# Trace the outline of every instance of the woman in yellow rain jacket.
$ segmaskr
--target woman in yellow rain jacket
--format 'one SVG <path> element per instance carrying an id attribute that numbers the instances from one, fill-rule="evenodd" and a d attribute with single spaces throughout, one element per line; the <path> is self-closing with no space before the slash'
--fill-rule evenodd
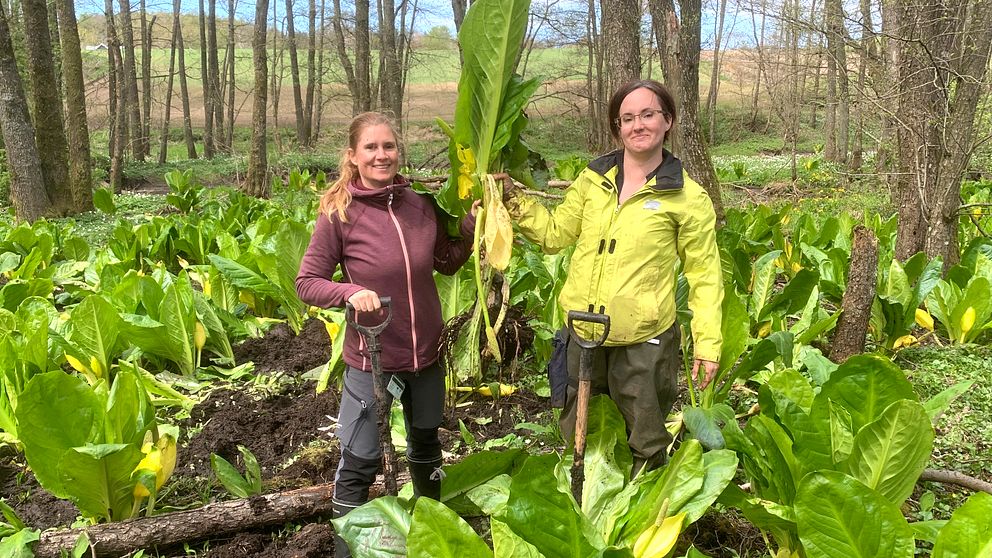
<path id="1" fill-rule="evenodd" d="M 675 320 L 676 267 L 680 259 L 689 284 L 694 348 L 693 378 L 702 372 L 702 388 L 712 381 L 717 371 L 721 345 L 721 307 L 723 292 L 720 259 L 715 240 L 715 213 L 706 191 L 684 173 L 681 162 L 663 147 L 676 116 L 673 98 L 664 86 L 654 80 L 636 80 L 621 87 L 612 97 L 608 107 L 612 135 L 621 142 L 622 148 L 592 161 L 567 190 L 563 202 L 550 212 L 534 199 L 508 186 L 507 206 L 521 233 L 551 254 L 575 244 L 568 275 L 559 299 L 562 309 L 608 314 L 612 326 L 604 346 L 594 351 L 591 393 L 607 393 L 617 404 L 627 424 L 629 444 L 634 458 L 634 473 L 665 464 L 671 439 L 663 424 L 676 399 L 681 335 Z M 574 433 L 579 348 L 571 343 L 567 350 L 569 384 L 560 426 L 568 440 Z M 578 328 L 584 338 L 596 338 L 592 331 Z"/>

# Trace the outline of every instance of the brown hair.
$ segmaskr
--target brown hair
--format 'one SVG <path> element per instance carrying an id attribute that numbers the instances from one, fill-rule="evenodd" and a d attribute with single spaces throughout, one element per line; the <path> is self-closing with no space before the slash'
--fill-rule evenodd
<path id="1" fill-rule="evenodd" d="M 625 98 L 634 91 L 641 88 L 647 89 L 655 94 L 667 118 L 674 124 L 676 117 L 676 110 L 673 96 L 665 86 L 656 80 L 646 79 L 639 79 L 630 81 L 620 86 L 612 96 L 608 105 L 608 113 L 610 132 L 614 139 L 620 140 L 618 120 L 620 107 Z M 665 138 L 667 142 L 668 133 Z"/>
<path id="2" fill-rule="evenodd" d="M 349 125 L 348 144 L 342 151 L 339 166 L 340 176 L 335 182 L 331 184 L 321 197 L 319 208 L 320 213 L 330 218 L 332 213 L 336 212 L 341 221 L 347 222 L 346 210 L 351 201 L 352 196 L 346 187 L 358 176 L 358 170 L 349 157 L 349 151 L 353 151 L 357 148 L 360 136 L 367 128 L 379 125 L 387 125 L 400 146 L 401 140 L 389 116 L 379 112 L 364 112 L 354 117 Z"/>

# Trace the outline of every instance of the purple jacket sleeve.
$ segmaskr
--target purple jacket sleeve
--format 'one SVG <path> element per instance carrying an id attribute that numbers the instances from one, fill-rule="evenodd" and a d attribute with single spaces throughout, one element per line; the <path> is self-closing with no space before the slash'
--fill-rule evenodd
<path id="1" fill-rule="evenodd" d="M 309 245 L 301 261 L 300 269 L 295 282 L 298 296 L 305 303 L 323 308 L 343 306 L 350 296 L 364 288 L 351 283 L 334 282 L 331 279 L 342 258 L 342 240 L 339 235 L 339 229 L 324 214 L 318 214 L 314 231 Z"/>
<path id="2" fill-rule="evenodd" d="M 453 238 L 449 237 L 443 224 L 438 220 L 438 229 L 434 252 L 434 269 L 445 275 L 454 275 L 468 259 L 473 249 L 473 237 L 476 223 L 475 216 L 470 213 L 464 216 L 460 224 L 461 238 Z"/>

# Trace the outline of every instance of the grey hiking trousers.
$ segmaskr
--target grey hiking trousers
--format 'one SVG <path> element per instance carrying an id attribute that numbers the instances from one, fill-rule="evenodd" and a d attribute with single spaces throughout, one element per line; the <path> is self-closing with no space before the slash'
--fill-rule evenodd
<path id="1" fill-rule="evenodd" d="M 665 426 L 665 421 L 677 398 L 678 376 L 681 366 L 681 337 L 677 323 L 655 338 L 636 345 L 600 347 L 593 350 L 591 381 L 591 395 L 606 394 L 615 402 L 626 423 L 628 442 L 633 455 L 633 473 L 638 472 L 644 464 L 647 471 L 667 463 L 667 448 L 673 441 Z M 569 379 L 566 402 L 559 420 L 562 433 L 567 443 L 574 443 L 580 347 L 575 342 L 568 342 L 567 354 Z"/>

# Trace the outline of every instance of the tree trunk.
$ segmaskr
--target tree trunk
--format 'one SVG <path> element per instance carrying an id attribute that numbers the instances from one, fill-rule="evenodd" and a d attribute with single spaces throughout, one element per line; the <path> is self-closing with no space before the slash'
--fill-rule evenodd
<path id="1" fill-rule="evenodd" d="M 52 207 L 42 177 L 41 161 L 35 142 L 33 127 L 28 111 L 27 103 L 17 66 L 10 30 L 2 3 L 0 3 L 0 127 L 6 152 L 7 164 L 11 172 L 10 187 L 10 198 L 18 221 L 30 222 L 51 215 Z"/>
<path id="2" fill-rule="evenodd" d="M 828 34 L 827 47 L 826 94 L 826 100 L 824 122 L 824 158 L 829 161 L 837 161 L 839 157 L 837 137 L 837 110 L 838 106 L 837 87 L 837 63 L 831 51 L 832 46 Z M 825 5 L 830 6 L 830 0 Z"/>
<path id="3" fill-rule="evenodd" d="M 306 132 L 305 141 L 305 145 L 312 146 L 314 123 L 314 101 L 316 82 L 316 50 L 317 46 L 316 41 L 316 4 L 315 0 L 309 0 L 308 21 L 308 30 L 309 32 L 307 54 L 307 75 L 306 92 L 304 101 L 303 112 L 304 127 Z"/>
<path id="4" fill-rule="evenodd" d="M 922 2 L 911 0 L 901 0 L 897 5 L 898 36 L 901 46 L 898 65 L 900 89 L 898 119 L 902 123 L 897 132 L 899 151 L 898 201 L 899 220 L 895 256 L 902 261 L 923 250 L 928 230 L 924 206 L 934 202 L 927 197 L 935 191 L 940 165 L 940 130 L 938 125 L 928 125 L 926 121 L 940 117 L 943 91 L 938 85 L 942 81 L 941 69 L 931 64 L 932 48 L 938 48 L 947 53 L 952 30 L 948 20 L 949 13 L 946 5 L 938 2 Z M 934 32 L 944 36 L 940 39 L 933 37 Z"/>
<path id="5" fill-rule="evenodd" d="M 612 144 L 612 139 L 607 121 L 605 77 L 603 70 L 603 52 L 602 39 L 598 29 L 596 4 L 595 0 L 588 0 L 586 19 L 587 29 L 587 55 L 586 94 L 588 105 L 588 122 L 587 147 L 594 153 L 601 153 L 607 150 Z"/>
<path id="6" fill-rule="evenodd" d="M 201 82 L 204 116 L 204 129 L 203 133 L 204 155 L 207 159 L 213 159 L 216 149 L 214 139 L 214 124 L 213 97 L 210 86 L 210 77 L 208 57 L 206 10 L 204 0 L 199 0 L 199 14 L 200 58 Z"/>
<path id="7" fill-rule="evenodd" d="M 310 145 L 316 145 L 320 137 L 323 111 L 323 85 L 325 70 L 325 62 L 324 55 L 326 32 L 325 22 L 326 6 L 326 0 L 321 0 L 320 15 L 320 23 L 319 27 L 320 31 L 317 62 L 317 76 L 316 95 L 313 122 L 313 129 L 310 141 Z"/>
<path id="8" fill-rule="evenodd" d="M 176 57 L 177 57 L 177 48 L 178 16 L 178 9 L 175 5 L 181 0 L 174 0 L 174 15 L 172 33 L 170 41 L 170 47 L 169 70 L 167 77 L 166 92 L 164 103 L 164 110 L 160 140 L 160 149 L 158 159 L 159 165 L 164 165 L 167 160 L 169 137 L 169 128 L 171 116 Z"/>
<path id="9" fill-rule="evenodd" d="M 42 177 L 53 209 L 57 215 L 68 215 L 74 204 L 68 169 L 68 146 L 64 127 L 62 105 L 54 70 L 48 23 L 46 0 L 22 0 L 22 10 L 26 29 L 39 31 L 25 33 L 25 43 L 27 51 L 27 75 L 31 84 L 35 142 L 41 162 Z"/>
<path id="10" fill-rule="evenodd" d="M 830 348 L 829 357 L 833 362 L 841 363 L 851 356 L 862 353 L 864 349 L 875 291 L 878 261 L 878 240 L 874 233 L 866 227 L 859 225 L 854 229 L 851 253 L 849 278 L 842 301 L 842 311 Z"/>
<path id="11" fill-rule="evenodd" d="M 720 0 L 717 21 L 717 28 L 713 53 L 712 69 L 708 94 L 707 99 L 707 110 L 709 122 L 708 138 L 710 143 L 715 143 L 716 111 L 717 98 L 719 86 L 720 49 L 723 32 L 726 10 L 727 0 Z"/>
<path id="12" fill-rule="evenodd" d="M 269 184 L 267 172 L 266 125 L 266 111 L 267 107 L 266 90 L 267 81 L 266 40 L 268 0 L 259 0 L 256 6 L 255 23 L 252 46 L 253 52 L 254 73 L 255 77 L 252 121 L 253 125 L 247 182 L 246 183 L 246 193 L 258 197 L 267 197 L 269 193 Z"/>
<path id="13" fill-rule="evenodd" d="M 229 150 L 233 151 L 234 143 L 235 107 L 236 80 L 235 67 L 236 55 L 235 28 L 234 23 L 236 15 L 236 0 L 229 0 L 228 7 L 228 52 L 226 65 L 228 70 L 227 87 L 228 94 L 227 103 L 227 125 L 224 145 L 227 145 Z"/>
<path id="14" fill-rule="evenodd" d="M 380 54 L 383 64 L 383 72 L 380 77 L 382 92 L 382 109 L 392 113 L 393 120 L 398 129 L 402 131 L 402 75 L 399 63 L 397 49 L 395 7 L 393 0 L 381 0 L 379 34 L 380 32 Z"/>
<path id="15" fill-rule="evenodd" d="M 110 169 L 108 179 L 111 190 L 118 193 L 122 185 L 122 170 L 124 146 L 127 140 L 126 112 L 123 108 L 123 88 L 122 63 L 120 53 L 120 44 L 116 31 L 114 20 L 113 0 L 105 0 L 105 17 L 108 52 L 108 92 L 109 136 L 108 155 L 110 159 Z"/>
<path id="16" fill-rule="evenodd" d="M 668 0 L 651 0 L 650 4 L 652 16 L 656 23 L 657 40 L 662 53 L 668 52 L 674 46 L 673 56 L 662 54 L 662 65 L 667 83 L 671 84 L 678 112 L 678 125 L 673 128 L 674 135 L 679 141 L 673 142 L 677 149 L 676 155 L 681 158 L 689 175 L 706 190 L 713 204 L 719 224 L 725 220 L 719 184 L 698 119 L 699 93 L 699 59 L 701 27 L 701 0 L 680 0 L 681 23 L 674 11 L 674 5 Z M 661 23 L 668 23 L 664 28 Z"/>
<path id="17" fill-rule="evenodd" d="M 281 135 L 279 127 L 279 106 L 281 83 L 280 79 L 281 71 L 281 51 L 277 49 L 278 45 L 279 32 L 277 11 L 279 2 L 276 0 L 272 2 L 272 17 L 273 25 L 272 48 L 272 68 L 270 82 L 270 94 L 272 105 L 272 115 L 274 138 L 276 148 L 280 153 L 282 150 Z"/>
<path id="18" fill-rule="evenodd" d="M 610 97 L 621 85 L 640 77 L 640 7 L 637 0 L 602 0 L 602 33 L 601 38 L 603 42 L 606 86 L 605 90 L 606 96 L 603 101 L 605 107 Z"/>
<path id="19" fill-rule="evenodd" d="M 60 97 L 60 101 L 64 101 L 61 96 L 65 89 L 63 77 L 61 39 L 59 29 L 58 13 L 54 4 L 56 0 L 52 0 L 48 7 L 48 22 L 50 41 L 52 48 L 52 54 L 55 79 Z"/>
<path id="20" fill-rule="evenodd" d="M 848 163 L 850 115 L 849 102 L 849 82 L 847 74 L 846 51 L 845 45 L 847 32 L 844 26 L 844 12 L 841 0 L 827 0 L 825 4 L 827 29 L 827 41 L 829 53 L 829 59 L 833 64 L 836 86 L 833 103 L 835 108 L 834 122 L 836 127 L 834 138 L 836 150 L 833 160 L 844 165 Z"/>
<path id="21" fill-rule="evenodd" d="M 148 518 L 140 518 L 89 527 L 44 532 L 32 551 L 37 558 L 56 558 L 63 552 L 71 551 L 80 535 L 85 532 L 90 539 L 93 556 L 102 557 L 123 556 L 142 548 L 163 547 L 209 538 L 220 537 L 242 531 L 276 525 L 330 513 L 333 488 L 331 483 L 291 491 L 211 504 L 197 509 L 169 513 Z M 256 5 L 267 9 L 267 0 L 259 0 Z"/>
<path id="22" fill-rule="evenodd" d="M 456 34 L 460 31 L 469 4 L 468 0 L 451 0 L 451 3 Z"/>
<path id="23" fill-rule="evenodd" d="M 140 0 L 139 19 L 141 28 L 142 68 L 141 74 L 142 90 L 142 138 L 140 147 L 144 157 L 150 156 L 151 130 L 150 126 L 151 104 L 151 88 L 152 84 L 151 75 L 152 46 L 151 42 L 152 30 L 156 18 L 153 16 L 150 23 L 147 21 L 146 0 Z"/>
<path id="24" fill-rule="evenodd" d="M 297 145 L 304 146 L 308 137 L 304 123 L 303 106 L 300 73 L 294 21 L 294 0 L 285 0 L 287 33 L 286 39 L 290 58 L 290 72 L 292 83 L 297 139 Z"/>
<path id="25" fill-rule="evenodd" d="M 357 100 L 358 104 L 356 112 L 364 112 L 372 109 L 371 63 L 369 18 L 369 0 L 355 0 L 355 75 L 358 92 Z"/>
<path id="26" fill-rule="evenodd" d="M 180 15 L 181 0 L 174 0 L 173 15 L 177 41 L 179 73 L 180 92 L 183 114 L 184 137 L 187 149 L 187 154 L 189 159 L 197 159 L 197 154 L 195 140 L 193 135 L 189 92 L 186 72 L 185 55 L 185 47 Z"/>
<path id="27" fill-rule="evenodd" d="M 356 115 L 362 111 L 362 105 L 360 88 L 357 76 L 348 53 L 347 45 L 342 22 L 341 0 L 333 0 L 334 14 L 332 18 L 332 28 L 334 35 L 335 45 L 339 60 L 345 75 L 346 81 L 352 100 L 353 105 L 352 110 L 352 115 Z"/>
<path id="28" fill-rule="evenodd" d="M 141 107 L 139 101 L 133 29 L 130 8 L 130 0 L 119 0 L 124 57 L 123 64 L 123 78 L 127 102 L 125 103 L 128 114 L 131 142 L 131 151 L 136 160 L 144 161 L 144 146 L 143 129 L 141 118 Z"/>
<path id="29" fill-rule="evenodd" d="M 225 145 L 224 136 L 224 103 L 220 86 L 220 68 L 218 54 L 217 25 L 216 8 L 217 0 L 209 0 L 208 5 L 207 34 L 208 56 L 208 66 L 211 101 L 211 107 L 213 111 L 213 137 L 215 148 L 219 151 L 228 151 L 229 146 Z"/>
<path id="30" fill-rule="evenodd" d="M 63 77 L 65 85 L 66 126 L 68 138 L 69 174 L 73 203 L 72 213 L 81 213 L 93 209 L 90 143 L 85 100 L 85 91 L 80 43 L 74 5 L 71 0 L 56 0 L 63 57 Z"/>

